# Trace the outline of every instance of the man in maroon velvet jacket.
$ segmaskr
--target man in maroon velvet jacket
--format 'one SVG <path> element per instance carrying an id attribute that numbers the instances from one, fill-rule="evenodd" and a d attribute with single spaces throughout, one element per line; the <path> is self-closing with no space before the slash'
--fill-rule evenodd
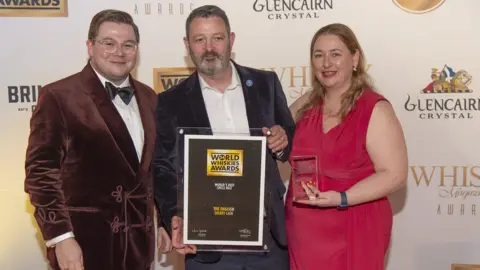
<path id="1" fill-rule="evenodd" d="M 155 120 L 156 94 L 151 88 L 133 79 L 129 74 L 136 64 L 139 36 L 139 32 L 130 15 L 124 12 L 115 10 L 104 10 L 93 17 L 89 31 L 87 44 L 90 61 L 81 72 L 43 87 L 39 94 L 37 106 L 31 119 L 31 129 L 26 158 L 26 175 L 25 188 L 35 209 L 35 216 L 47 246 L 47 256 L 53 269 L 124 270 L 149 270 L 154 257 L 154 201 L 151 166 L 155 142 Z M 170 239 L 161 226 L 158 230 L 160 250 L 164 252 L 171 250 Z"/>

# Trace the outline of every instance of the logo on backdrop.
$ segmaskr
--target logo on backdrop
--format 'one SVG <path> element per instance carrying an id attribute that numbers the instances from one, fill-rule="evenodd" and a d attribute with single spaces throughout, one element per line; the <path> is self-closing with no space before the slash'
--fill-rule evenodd
<path id="1" fill-rule="evenodd" d="M 39 92 L 41 85 L 12 85 L 7 87 L 8 103 L 13 104 L 17 106 L 19 112 L 32 112 L 35 108 Z"/>
<path id="2" fill-rule="evenodd" d="M 311 67 L 306 65 L 301 66 L 284 66 L 274 67 L 260 68 L 258 69 L 272 71 L 276 73 L 279 79 L 282 84 L 283 89 L 288 99 L 295 100 L 304 94 L 311 89 Z"/>
<path id="3" fill-rule="evenodd" d="M 277 20 L 300 19 L 316 19 L 321 18 L 321 12 L 333 9 L 333 0 L 285 0 L 281 1 L 275 0 L 254 0 L 252 8 L 256 12 L 265 14 L 269 20 Z"/>
<path id="4" fill-rule="evenodd" d="M 188 15 L 195 7 L 193 2 L 185 1 L 169 1 L 168 3 L 165 1 L 139 1 L 139 3 L 134 4 L 133 14 L 137 16 L 155 16 L 159 17 L 166 16 L 177 16 Z"/>
<path id="5" fill-rule="evenodd" d="M 0 0 L 0 17 L 68 17 L 68 0 Z"/>
<path id="6" fill-rule="evenodd" d="M 477 264 L 463 264 L 453 263 L 455 264 L 451 264 L 451 270 L 474 270 L 478 269 L 479 265 Z"/>
<path id="7" fill-rule="evenodd" d="M 430 75 L 430 83 L 419 92 L 421 96 L 414 98 L 408 95 L 404 106 L 407 111 L 413 112 L 417 112 L 420 119 L 473 119 L 474 113 L 480 111 L 480 99 L 471 95 L 473 91 L 469 86 L 472 81 L 472 76 L 464 69 L 456 70 L 448 65 L 444 65 L 443 68 L 432 68 Z"/>
<path id="8" fill-rule="evenodd" d="M 181 82 L 187 78 L 192 73 L 195 71 L 195 68 L 177 67 L 172 68 L 154 68 L 153 71 L 154 77 L 153 75 L 154 81 L 154 89 L 157 93 L 165 91 Z"/>
<path id="9" fill-rule="evenodd" d="M 456 165 L 454 166 L 410 166 L 410 175 L 413 179 L 417 188 L 433 190 L 437 193 L 438 202 L 432 206 L 432 210 L 438 215 L 465 216 L 476 216 L 477 210 L 477 203 L 480 197 L 480 165 Z"/>
<path id="10" fill-rule="evenodd" d="M 311 77 L 312 71 L 310 65 L 305 65 L 301 66 L 282 66 L 276 67 L 258 68 L 262 70 L 274 71 L 277 75 L 282 84 L 283 89 L 288 99 L 295 100 L 310 90 L 312 85 L 311 82 Z M 368 64 L 366 68 L 366 72 L 370 69 L 372 65 Z"/>
<path id="11" fill-rule="evenodd" d="M 296 99 L 305 93 L 310 87 L 310 67 L 306 66 L 287 66 L 283 67 L 275 67 L 261 68 L 259 69 L 272 71 L 276 72 L 284 88 L 286 95 L 292 99 Z M 195 71 L 195 68 L 176 67 L 172 68 L 153 68 L 154 78 L 154 90 L 158 92 L 164 91 L 176 85 L 186 79 L 189 75 Z"/>
<path id="12" fill-rule="evenodd" d="M 311 68 L 306 65 L 301 66 L 287 66 L 259 68 L 259 69 L 271 71 L 275 72 L 282 84 L 283 89 L 288 99 L 295 100 L 311 89 Z M 154 90 L 157 92 L 162 92 L 174 86 L 182 81 L 195 71 L 195 68 L 174 67 L 174 68 L 153 68 L 154 78 Z M 369 63 L 366 69 L 368 71 L 371 66 Z"/>
<path id="13" fill-rule="evenodd" d="M 427 13 L 432 11 L 436 9 L 440 6 L 446 1 L 444 0 L 393 0 L 393 1 L 398 7 L 407 12 L 412 13 L 418 14 Z"/>

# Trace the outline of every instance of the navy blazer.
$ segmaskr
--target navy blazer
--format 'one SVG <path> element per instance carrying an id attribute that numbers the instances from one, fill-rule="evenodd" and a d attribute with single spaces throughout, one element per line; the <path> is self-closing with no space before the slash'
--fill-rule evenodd
<path id="1" fill-rule="evenodd" d="M 177 127 L 186 127 L 206 128 L 206 132 L 211 134 L 209 121 L 197 72 L 194 72 L 185 80 L 168 90 L 158 94 L 156 117 L 157 133 L 156 151 L 154 161 L 154 179 L 155 199 L 160 212 L 161 222 L 167 231 L 171 232 L 171 218 L 179 214 L 178 196 L 177 175 L 182 177 L 181 166 L 182 161 L 178 162 L 178 153 L 183 153 L 183 141 L 177 144 Z M 288 106 L 285 95 L 278 77 L 274 72 L 255 69 L 241 66 L 233 62 L 239 75 L 242 85 L 249 127 L 254 128 L 271 127 L 278 124 L 286 131 L 289 143 L 280 159 L 282 162 L 287 160 L 291 150 L 295 124 Z M 269 192 L 268 201 L 268 211 L 271 216 L 268 224 L 273 236 L 280 245 L 286 246 L 285 217 L 283 199 L 286 189 L 281 179 L 274 154 L 269 151 L 270 154 L 265 167 L 266 188 Z"/>

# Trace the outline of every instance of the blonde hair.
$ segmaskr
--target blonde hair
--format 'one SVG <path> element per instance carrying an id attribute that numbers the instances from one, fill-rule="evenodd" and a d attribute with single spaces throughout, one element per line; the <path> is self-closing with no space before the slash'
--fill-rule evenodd
<path id="1" fill-rule="evenodd" d="M 350 110 L 354 107 L 357 100 L 366 88 L 373 88 L 372 80 L 366 72 L 365 61 L 365 57 L 362 49 L 353 31 L 347 26 L 343 24 L 336 23 L 325 26 L 318 30 L 312 38 L 310 48 L 310 57 L 311 65 L 313 68 L 314 47 L 315 43 L 320 36 L 325 35 L 336 35 L 344 44 L 352 55 L 358 51 L 359 55 L 359 61 L 356 67 L 356 71 L 352 71 L 351 87 L 342 95 L 341 103 L 341 107 L 338 113 L 341 119 L 343 120 Z M 298 111 L 296 115 L 297 120 L 303 118 L 305 111 L 312 108 L 325 98 L 326 90 L 315 76 L 315 71 L 312 67 L 312 90 L 307 101 Z"/>

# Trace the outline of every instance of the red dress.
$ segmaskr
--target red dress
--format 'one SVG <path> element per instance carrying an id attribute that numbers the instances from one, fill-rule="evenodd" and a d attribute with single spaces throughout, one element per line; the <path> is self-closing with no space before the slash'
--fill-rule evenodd
<path id="1" fill-rule="evenodd" d="M 292 189 L 290 184 L 286 199 L 286 221 L 291 270 L 383 270 L 385 255 L 389 244 L 392 225 L 392 211 L 387 197 L 378 200 L 350 207 L 346 210 L 337 210 L 337 208 L 314 208 L 292 202 Z M 307 111 L 304 117 L 298 122 L 293 141 L 293 149 L 290 157 L 301 155 L 316 155 L 318 162 L 318 187 L 320 191 L 345 191 L 358 182 L 374 173 L 374 167 L 366 149 L 366 135 L 371 114 L 376 103 L 384 98 L 371 90 L 366 90 L 359 98 L 356 105 L 341 123 L 327 132 L 323 132 L 323 121 L 321 104 Z"/>

